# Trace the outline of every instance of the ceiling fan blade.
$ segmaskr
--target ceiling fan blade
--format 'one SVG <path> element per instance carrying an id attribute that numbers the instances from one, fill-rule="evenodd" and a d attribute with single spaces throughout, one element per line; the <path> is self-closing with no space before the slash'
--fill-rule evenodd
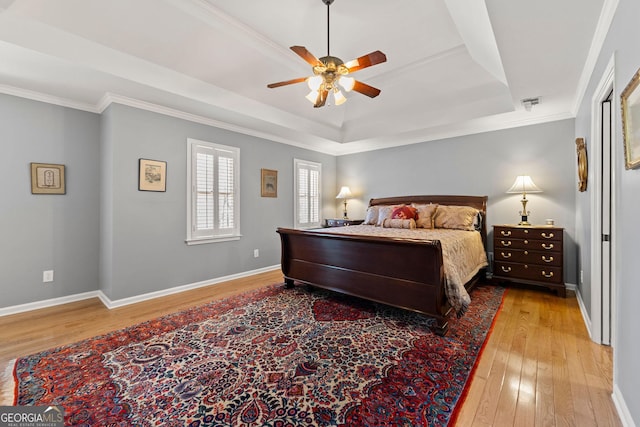
<path id="1" fill-rule="evenodd" d="M 291 46 L 290 49 L 300 56 L 303 59 L 312 66 L 321 66 L 322 64 L 317 58 L 304 47 L 302 46 Z"/>
<path id="2" fill-rule="evenodd" d="M 348 62 L 343 64 L 348 68 L 349 72 L 353 72 L 381 63 L 386 62 L 387 59 L 385 54 L 378 50 L 370 53 Z"/>
<path id="3" fill-rule="evenodd" d="M 314 108 L 317 108 L 322 107 L 325 105 L 328 95 L 328 90 L 322 90 L 324 91 L 319 91 L 317 99 L 315 105 L 314 103 Z"/>
<path id="4" fill-rule="evenodd" d="M 275 88 L 287 85 L 303 82 L 307 80 L 307 77 L 300 77 L 302 78 L 298 78 L 286 81 L 268 84 L 267 87 L 270 88 Z"/>
<path id="5" fill-rule="evenodd" d="M 354 83 L 353 91 L 356 91 L 362 94 L 370 97 L 373 98 L 377 96 L 381 93 L 381 90 L 361 82 L 356 80 Z"/>

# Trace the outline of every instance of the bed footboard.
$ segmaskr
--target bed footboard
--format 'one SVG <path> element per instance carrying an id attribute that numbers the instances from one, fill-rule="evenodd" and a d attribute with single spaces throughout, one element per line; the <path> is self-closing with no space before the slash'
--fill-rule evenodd
<path id="1" fill-rule="evenodd" d="M 282 254 L 281 263 L 286 286 L 292 286 L 295 281 L 432 316 L 437 320 L 436 333 L 445 335 L 449 326 L 447 319 L 451 309 L 446 299 L 444 288 L 444 272 L 441 246 L 439 241 L 402 240 L 367 236 L 354 236 L 278 228 L 281 241 Z"/>

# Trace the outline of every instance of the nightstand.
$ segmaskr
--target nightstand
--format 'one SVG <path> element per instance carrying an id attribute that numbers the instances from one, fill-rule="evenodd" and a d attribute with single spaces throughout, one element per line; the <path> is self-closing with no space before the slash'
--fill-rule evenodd
<path id="1" fill-rule="evenodd" d="M 493 273 L 493 278 L 545 287 L 555 291 L 559 296 L 566 297 L 566 291 L 563 273 L 563 228 L 548 226 L 493 225 L 494 256 Z"/>
<path id="2" fill-rule="evenodd" d="M 325 222 L 324 227 L 338 227 L 354 225 L 359 225 L 363 223 L 365 221 L 362 219 L 358 220 L 342 219 L 325 219 Z"/>

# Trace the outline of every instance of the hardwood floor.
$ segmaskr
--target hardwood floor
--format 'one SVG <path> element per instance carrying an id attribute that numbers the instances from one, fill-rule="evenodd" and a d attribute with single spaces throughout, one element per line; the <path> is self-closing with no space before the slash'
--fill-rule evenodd
<path id="1" fill-rule="evenodd" d="M 589 338 L 574 295 L 570 293 L 568 298 L 560 298 L 543 290 L 519 288 L 508 289 L 503 307 L 474 374 L 468 394 L 457 420 L 456 426 L 622 426 L 611 399 L 612 385 L 612 348 L 594 344 Z M 273 271 L 120 308 L 109 310 L 97 299 L 93 299 L 0 318 L 0 366 L 19 356 L 74 342 L 125 327 L 219 298 L 282 281 L 281 271 Z"/>

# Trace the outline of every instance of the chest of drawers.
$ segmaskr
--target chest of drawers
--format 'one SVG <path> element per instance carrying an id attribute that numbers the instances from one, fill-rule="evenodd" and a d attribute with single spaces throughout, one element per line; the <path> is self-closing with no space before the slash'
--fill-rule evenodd
<path id="1" fill-rule="evenodd" d="M 546 287 L 554 291 L 560 296 L 566 296 L 563 266 L 563 229 L 558 227 L 537 226 L 495 225 L 493 229 L 494 257 L 493 278 Z"/>

